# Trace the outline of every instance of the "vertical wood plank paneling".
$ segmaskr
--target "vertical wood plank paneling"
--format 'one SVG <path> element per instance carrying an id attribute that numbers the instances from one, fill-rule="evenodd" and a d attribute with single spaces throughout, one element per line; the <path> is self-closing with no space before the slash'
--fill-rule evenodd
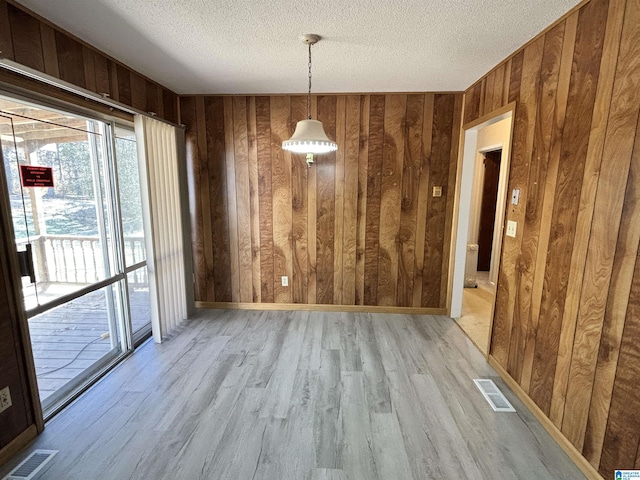
<path id="1" fill-rule="evenodd" d="M 44 65 L 44 73 L 59 78 L 60 74 L 58 63 L 56 44 L 55 37 L 55 32 L 53 28 L 43 23 L 40 23 L 40 30 L 42 46 L 42 50 Z M 85 63 L 93 63 L 85 59 Z M 90 88 L 88 82 L 86 88 Z M 89 52 L 94 53 L 86 47 Z"/>
<path id="2" fill-rule="evenodd" d="M 607 161 L 607 168 L 601 169 L 599 177 L 589 244 L 586 260 L 566 401 L 571 413 L 563 422 L 563 433 L 581 450 L 583 445 L 605 312 L 620 224 L 629 169 L 640 108 L 640 44 L 637 40 L 640 36 L 640 5 L 630 1 L 627 6 L 612 97 L 617 100 L 611 106 L 603 154 Z"/>
<path id="3" fill-rule="evenodd" d="M 422 295 L 422 307 L 438 307 L 440 303 L 441 276 L 443 265 L 443 248 L 446 224 L 445 216 L 448 193 L 449 169 L 450 153 L 454 120 L 455 100 L 454 95 L 436 95 L 434 99 L 434 110 L 431 149 L 431 160 L 429 166 L 429 179 L 430 183 L 428 191 L 432 191 L 432 186 L 441 186 L 443 195 L 439 197 L 430 196 L 427 209 L 425 242 L 423 246 L 424 252 L 424 260 Z"/>
<path id="4" fill-rule="evenodd" d="M 154 113 L 161 117 L 162 113 L 159 108 L 159 92 L 158 94 L 159 89 L 157 85 L 150 81 L 145 79 L 145 94 L 146 94 L 144 111 Z"/>
<path id="5" fill-rule="evenodd" d="M 372 95 L 370 99 L 369 130 L 369 151 L 367 175 L 366 230 L 365 244 L 364 289 L 364 305 L 377 305 L 378 291 L 378 270 L 379 248 L 380 216 L 380 197 L 381 193 L 384 135 L 385 99 L 384 95 Z"/>
<path id="6" fill-rule="evenodd" d="M 164 118 L 167 120 L 173 122 L 178 122 L 176 95 L 167 89 L 163 89 L 163 96 Z"/>
<path id="7" fill-rule="evenodd" d="M 385 107 L 383 160 L 380 211 L 380 238 L 378 272 L 378 305 L 396 305 L 397 295 L 398 261 L 399 261 L 398 244 L 402 190 L 402 180 L 405 144 L 404 143 L 404 129 L 407 105 L 407 95 L 387 95 Z"/>
<path id="8" fill-rule="evenodd" d="M 503 95 L 504 87 L 505 68 L 505 64 L 501 64 L 500 66 L 496 68 L 495 72 L 494 89 L 491 110 L 495 110 L 499 108 L 504 105 Z"/>
<path id="9" fill-rule="evenodd" d="M 317 304 L 333 304 L 334 284 L 334 277 L 333 272 L 334 258 L 335 193 L 336 155 L 332 153 L 318 156 L 315 164 L 317 180 L 316 219 L 317 228 L 316 233 L 316 286 Z M 325 131 L 330 138 L 336 138 L 337 97 L 333 96 L 317 96 L 317 117 L 324 125 Z"/>
<path id="10" fill-rule="evenodd" d="M 508 102 L 514 102 L 519 98 L 522 79 L 522 70 L 524 58 L 524 50 L 519 51 L 521 52 L 516 53 L 512 59 L 511 64 L 511 71 L 509 87 L 508 94 Z"/>
<path id="11" fill-rule="evenodd" d="M 568 253 L 575 248 L 580 249 L 589 238 L 575 236 L 576 222 L 581 201 L 580 194 L 582 187 L 597 83 L 604 27 L 598 17 L 606 15 L 606 2 L 595 1 L 586 5 L 579 14 L 566 118 L 563 135 L 551 230 L 540 315 L 546 319 L 536 344 L 536 360 L 533 367 L 531 393 L 533 399 L 545 412 L 549 413 L 557 362 L 562 331 L 573 330 L 575 316 L 566 314 L 565 303 L 573 285 L 581 283 L 579 277 L 572 279 L 570 272 L 572 260 Z"/>
<path id="12" fill-rule="evenodd" d="M 492 111 L 493 107 L 493 103 L 496 74 L 496 70 L 492 70 L 485 78 L 485 91 L 483 109 L 484 115 L 488 114 Z"/>
<path id="13" fill-rule="evenodd" d="M 147 110 L 146 106 L 147 100 L 146 86 L 145 79 L 141 76 L 131 71 L 130 75 L 131 97 L 131 106 L 140 110 L 145 111 Z"/>
<path id="14" fill-rule="evenodd" d="M 7 4 L 7 8 L 9 21 L 12 27 L 10 31 L 12 38 L 13 52 L 15 61 L 29 67 L 40 71 L 44 71 L 44 65 L 43 52 L 41 40 L 39 21 L 30 15 L 11 4 Z"/>
<path id="15" fill-rule="evenodd" d="M 481 117 L 489 113 L 485 111 L 485 100 L 487 92 L 486 91 L 488 76 L 486 76 L 481 79 L 480 84 L 480 91 L 479 116 Z"/>
<path id="16" fill-rule="evenodd" d="M 272 189 L 271 166 L 271 124 L 270 101 L 269 97 L 256 97 L 256 106 L 257 143 L 258 153 L 258 179 L 260 242 L 261 298 L 264 303 L 274 303 L 274 268 L 273 237 Z"/>
<path id="17" fill-rule="evenodd" d="M 94 92 L 96 91 L 96 82 L 95 73 L 94 58 L 93 51 L 89 48 L 83 45 L 82 48 L 83 57 L 84 75 L 86 88 Z M 52 35 L 55 40 L 55 35 L 52 30 Z M 56 69 L 57 67 L 57 60 L 56 63 Z M 57 58 L 57 52 L 55 58 Z M 55 41 L 53 45 L 55 46 Z"/>
<path id="18" fill-rule="evenodd" d="M 545 184 L 540 188 L 544 188 L 538 240 L 538 248 L 536 254 L 531 298 L 530 329 L 528 333 L 525 346 L 521 384 L 526 392 L 529 392 L 535 352 L 536 341 L 540 319 L 540 307 L 544 284 L 544 275 L 548 249 L 557 178 L 561 147 L 561 142 L 567 103 L 578 16 L 577 12 L 570 17 L 565 22 L 557 87 L 555 94 L 554 116 L 549 149 L 549 157 Z M 543 91 L 541 99 L 545 99 Z"/>
<path id="19" fill-rule="evenodd" d="M 520 202 L 519 206 L 508 205 L 507 219 L 517 222 L 521 226 L 525 224 L 526 207 L 529 203 L 528 188 L 533 152 L 540 79 L 539 75 L 544 47 L 544 39 L 540 38 L 528 45 L 524 52 L 522 67 L 522 83 L 520 87 L 520 96 L 514 128 L 514 144 L 512 150 L 513 163 L 511 169 L 509 183 L 509 191 L 515 188 L 520 189 L 521 198 L 526 199 L 526 203 Z M 497 323 L 504 329 L 503 334 L 508 339 L 507 370 L 513 376 L 519 378 L 519 364 L 517 360 L 521 355 L 524 348 L 522 344 L 526 334 L 526 323 L 514 316 L 518 310 L 520 299 L 518 293 L 523 271 L 522 259 L 520 254 L 523 240 L 522 232 L 514 238 L 505 237 L 502 249 L 502 258 L 500 273 L 503 281 L 496 300 L 496 318 L 502 319 Z"/>
<path id="20" fill-rule="evenodd" d="M 58 31 L 55 32 L 56 42 L 56 46 L 60 76 L 61 79 L 68 82 L 86 89 L 84 74 L 82 46 L 76 41 Z"/>
<path id="21" fill-rule="evenodd" d="M 416 257 L 416 237 L 418 202 L 422 161 L 422 139 L 425 95 L 409 95 L 407 99 L 406 116 L 404 132 L 405 145 L 403 163 L 402 186 L 400 204 L 401 209 L 398 239 L 398 254 L 397 299 L 396 304 L 402 306 L 413 306 L 413 291 L 415 275 Z"/>
<path id="22" fill-rule="evenodd" d="M 368 95 L 360 96 L 359 136 L 358 176 L 357 203 L 357 230 L 356 247 L 355 296 L 354 303 L 358 305 L 364 305 L 365 289 L 365 268 L 366 238 L 367 199 L 368 193 L 367 189 L 369 145 L 369 126 L 370 104 L 371 97 Z"/>
<path id="23" fill-rule="evenodd" d="M 256 97 L 251 97 L 248 99 L 248 117 L 249 181 L 250 200 L 251 244 L 252 274 L 252 291 L 253 295 L 252 300 L 255 303 L 261 303 L 261 259 L 260 236 L 259 173 L 258 165 L 257 114 Z"/>
<path id="24" fill-rule="evenodd" d="M 525 215 L 521 231 L 522 237 L 521 251 L 518 260 L 519 273 L 515 280 L 515 291 L 516 299 L 514 316 L 520 320 L 515 323 L 522 325 L 521 334 L 512 336 L 513 341 L 510 350 L 510 359 L 512 378 L 521 383 L 523 367 L 529 355 L 532 361 L 526 363 L 525 374 L 530 378 L 538 319 L 532 317 L 532 294 L 535 273 L 542 276 L 544 272 L 535 272 L 536 258 L 538 251 L 543 209 L 545 186 L 547 178 L 550 148 L 562 49 L 564 30 L 564 23 L 555 27 L 545 36 L 540 74 L 540 89 L 536 112 L 532 154 L 530 164 Z M 525 350 L 529 345 L 529 353 Z M 528 384 L 528 380 L 522 382 Z"/>
<path id="25" fill-rule="evenodd" d="M 333 289 L 334 287 L 333 302 L 336 304 L 342 304 L 343 282 L 343 265 L 344 251 L 343 247 L 344 233 L 344 206 L 345 184 L 345 148 L 339 148 L 335 155 L 336 159 L 335 166 L 335 191 L 334 244 Z M 346 97 L 342 95 L 337 96 L 336 117 L 336 132 L 335 141 L 340 145 L 345 145 L 346 129 Z"/>
<path id="26" fill-rule="evenodd" d="M 0 51 L 8 60 L 15 60 L 13 48 L 11 25 L 9 18 L 9 4 L 4 0 L 0 0 Z"/>
<path id="27" fill-rule="evenodd" d="M 462 95 L 446 94 L 396 95 L 326 95 L 312 97 L 311 116 L 321 120 L 329 137 L 338 139 L 341 155 L 317 155 L 313 168 L 307 168 L 302 155 L 291 156 L 281 150 L 281 140 L 290 136 L 297 121 L 306 117 L 306 98 L 301 96 L 285 97 L 197 97 L 197 103 L 184 102 L 189 131 L 195 128 L 196 155 L 202 157 L 197 185 L 192 188 L 199 203 L 197 225 L 203 244 L 194 248 L 198 301 L 331 304 L 356 305 L 422 306 L 423 285 L 433 283 L 431 307 L 445 306 L 448 281 L 448 244 L 450 240 L 458 139 L 462 109 Z M 432 178 L 443 188 L 443 196 L 435 202 L 430 198 Z M 289 287 L 281 287 L 282 275 L 289 275 Z M 204 104 L 204 112 L 194 106 Z"/>
<path id="28" fill-rule="evenodd" d="M 591 225 L 597 182 L 597 176 L 600 168 L 609 113 L 624 13 L 624 5 L 619 2 L 611 2 L 596 94 L 584 175 L 582 184 L 580 204 L 583 206 L 578 213 L 576 224 L 576 238 L 587 238 Z M 553 387 L 550 416 L 551 420 L 558 426 L 562 424 L 571 357 L 578 309 L 581 284 L 579 280 L 583 274 L 588 242 L 583 242 L 575 244 L 571 257 L 567 295 L 564 312 L 565 322 L 560 333 L 556 371 Z"/>
<path id="29" fill-rule="evenodd" d="M 120 64 L 116 64 L 115 69 L 116 69 L 117 79 L 118 97 L 119 101 L 128 105 L 132 105 L 131 78 L 131 72 Z"/>
<path id="30" fill-rule="evenodd" d="M 308 226 L 307 230 L 308 234 L 308 270 L 309 272 L 307 290 L 307 303 L 311 304 L 315 304 L 317 300 L 317 240 L 317 225 L 316 221 L 317 215 L 317 169 L 312 168 L 308 172 L 308 210 Z M 317 113 L 317 97 L 312 95 L 311 102 L 311 110 L 312 118 L 318 118 Z"/>
<path id="31" fill-rule="evenodd" d="M 424 99 L 423 128 L 421 136 L 421 148 L 416 225 L 416 236 L 415 259 L 413 298 L 412 306 L 419 307 L 422 305 L 422 300 L 424 280 L 423 276 L 424 272 L 424 263 L 425 245 L 427 213 L 427 206 L 430 200 L 430 180 L 429 176 L 430 170 L 433 129 L 434 107 L 435 94 L 426 94 Z"/>
<path id="32" fill-rule="evenodd" d="M 94 51 L 93 54 L 93 61 L 95 78 L 96 93 L 111 95 L 110 79 L 109 74 L 109 63 L 105 57 Z"/>
<path id="33" fill-rule="evenodd" d="M 204 259 L 203 220 L 202 204 L 199 199 L 202 189 L 200 177 L 201 163 L 207 160 L 199 154 L 199 139 L 196 106 L 197 97 L 185 97 L 180 100 L 182 121 L 185 122 L 185 139 L 191 219 L 192 252 L 194 271 L 194 294 L 196 298 L 201 299 L 206 298 L 206 282 L 204 277 L 206 270 Z"/>
<path id="34" fill-rule="evenodd" d="M 524 52 L 522 68 L 522 83 L 519 89 L 519 101 L 515 116 L 513 131 L 512 160 L 508 191 L 519 189 L 521 193 L 521 200 L 518 206 L 508 205 L 507 219 L 516 222 L 522 226 L 525 218 L 525 209 L 528 202 L 527 190 L 534 140 L 534 128 L 529 128 L 529 125 L 535 126 L 540 78 L 540 73 L 544 43 L 544 39 L 540 38 L 528 45 Z M 514 376 L 514 347 L 518 345 L 523 335 L 523 326 L 517 318 L 514 323 L 514 313 L 516 309 L 518 283 L 520 276 L 519 258 L 523 237 L 521 232 L 515 237 L 504 237 L 498 283 L 494 319 L 493 336 L 499 338 L 492 347 L 493 355 L 506 365 L 510 374 Z"/>
<path id="35" fill-rule="evenodd" d="M 233 97 L 223 97 L 224 124 L 225 142 L 226 192 L 228 201 L 227 206 L 227 216 L 229 220 L 230 269 L 231 279 L 231 296 L 233 302 L 241 302 L 240 281 L 240 254 L 238 236 L 237 190 L 236 179 L 236 168 L 233 113 Z"/>
<path id="36" fill-rule="evenodd" d="M 583 454 L 595 468 L 599 466 L 613 390 L 618 364 L 623 332 L 629 304 L 632 300 L 632 286 L 635 260 L 638 256 L 640 237 L 640 122 L 637 122 L 634 149 L 626 187 L 623 210 L 612 269 L 611 279 L 606 306 L 593 386 L 593 390 L 585 436 Z"/>
<path id="37" fill-rule="evenodd" d="M 458 154 L 462 123 L 459 121 L 463 106 L 463 95 L 454 95 L 454 107 L 451 122 L 452 126 L 449 159 L 449 164 L 447 165 L 448 177 L 448 183 L 443 193 L 446 197 L 445 211 L 444 216 L 444 234 L 442 246 L 442 258 L 440 280 L 440 299 L 439 308 L 446 308 L 447 302 L 449 280 L 448 273 L 451 250 L 448 245 L 451 245 L 454 206 L 455 202 L 454 196 L 456 183 Z"/>
<path id="38" fill-rule="evenodd" d="M 504 75 L 503 89 L 502 96 L 502 105 L 509 103 L 509 93 L 511 81 L 511 77 L 512 69 L 513 58 L 509 58 L 504 65 L 505 66 Z"/>
<path id="39" fill-rule="evenodd" d="M 212 217 L 211 210 L 216 208 L 210 200 L 210 192 L 217 187 L 215 182 L 212 186 L 210 171 L 215 166 L 205 160 L 210 158 L 209 145 L 208 124 L 216 118 L 206 111 L 205 100 L 202 96 L 196 99 L 195 107 L 198 142 L 198 150 L 200 159 L 198 171 L 199 201 L 202 213 L 201 236 L 199 248 L 202 256 L 201 263 L 204 267 L 201 273 L 200 284 L 208 301 L 214 301 L 216 297 L 214 274 L 214 256 L 213 252 L 214 238 L 211 221 Z"/>
<path id="40" fill-rule="evenodd" d="M 361 107 L 360 96 L 350 94 L 346 99 L 345 131 L 344 146 L 344 184 L 343 225 L 342 229 L 343 237 L 342 291 L 342 304 L 349 305 L 356 305 L 356 264 L 358 207 L 359 167 L 360 139 L 360 105 Z"/>
<path id="41" fill-rule="evenodd" d="M 108 67 L 111 98 L 119 102 L 118 77 L 117 64 L 113 61 L 108 59 L 107 61 Z"/>
<path id="42" fill-rule="evenodd" d="M 292 299 L 294 303 L 306 303 L 308 296 L 307 286 L 308 282 L 308 268 L 309 264 L 308 253 L 308 207 L 307 203 L 308 173 L 310 169 L 306 163 L 304 155 L 293 155 L 291 171 L 292 195 L 293 248 L 293 260 Z M 294 130 L 297 122 L 307 118 L 307 98 L 300 96 L 291 98 L 291 123 Z"/>
<path id="43" fill-rule="evenodd" d="M 228 201 L 227 188 L 227 173 L 225 161 L 226 154 L 225 141 L 225 122 L 223 101 L 221 97 L 204 97 L 204 106 L 206 125 L 206 149 L 208 162 L 207 175 L 208 188 L 203 192 L 202 200 L 210 202 L 210 210 L 208 214 L 212 247 L 212 263 L 207 263 L 209 282 L 213 281 L 214 302 L 227 302 L 232 300 L 232 282 Z"/>
<path id="44" fill-rule="evenodd" d="M 281 283 L 281 276 L 292 277 L 291 233 L 292 227 L 291 190 L 291 154 L 282 150 L 281 143 L 291 135 L 290 102 L 290 97 L 271 97 L 271 144 L 272 178 L 273 218 L 274 266 L 274 302 L 279 303 L 288 303 L 292 302 L 291 287 L 283 287 Z"/>
<path id="45" fill-rule="evenodd" d="M 238 237 L 240 288 L 240 302 L 251 302 L 253 298 L 252 284 L 253 280 L 251 236 L 251 216 L 248 147 L 248 120 L 247 103 L 245 97 L 234 97 L 232 102 L 233 106 L 233 129 L 235 170 L 236 206 Z"/>
<path id="46" fill-rule="evenodd" d="M 640 376 L 640 325 L 640 254 L 636 260 L 634 277 L 630 294 L 615 380 L 599 469 L 600 473 L 606 478 L 616 469 L 632 469 L 637 468 L 637 456 L 640 445 L 640 397 L 637 393 L 638 383 Z"/>
<path id="47" fill-rule="evenodd" d="M 467 90 L 465 96 L 465 100 L 464 123 L 468 123 L 480 117 L 480 104 L 481 82 L 479 81 Z"/>

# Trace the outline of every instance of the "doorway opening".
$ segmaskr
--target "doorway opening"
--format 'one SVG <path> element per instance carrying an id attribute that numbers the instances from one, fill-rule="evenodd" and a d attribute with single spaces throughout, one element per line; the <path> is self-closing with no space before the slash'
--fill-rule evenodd
<path id="1" fill-rule="evenodd" d="M 134 131 L 130 125 L 102 121 L 0 95 L 0 140 L 2 165 L 1 200 L 9 206 L 14 239 L 21 266 L 23 299 L 32 346 L 40 400 L 46 420 L 58 411 L 93 380 L 131 351 L 136 339 L 150 334 L 150 309 L 138 163 Z"/>
<path id="2" fill-rule="evenodd" d="M 487 356 L 489 349 L 494 305 L 505 218 L 513 114 L 511 109 L 500 115 L 467 128 L 464 132 L 464 148 L 460 179 L 460 190 L 458 212 L 458 228 L 455 245 L 454 266 L 450 314 L 480 350 Z"/>

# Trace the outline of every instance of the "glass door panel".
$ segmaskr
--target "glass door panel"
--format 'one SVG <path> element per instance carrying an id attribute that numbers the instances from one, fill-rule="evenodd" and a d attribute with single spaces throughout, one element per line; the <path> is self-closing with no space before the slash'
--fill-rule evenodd
<path id="1" fill-rule="evenodd" d="M 88 130 L 95 130 L 92 121 L 77 118 L 73 127 L 25 117 L 17 106 L 0 114 L 0 131 L 3 141 L 4 169 L 8 174 L 10 199 L 18 249 L 31 244 L 35 269 L 35 282 L 24 279 L 24 292 L 25 306 L 28 311 L 89 285 L 106 279 L 111 275 L 109 258 L 112 247 L 112 233 L 105 219 L 103 198 L 104 190 L 102 139 L 100 135 Z M 54 187 L 27 187 L 21 182 L 24 166 L 51 168 Z M 71 118 L 59 115 L 56 120 L 72 125 Z M 51 120 L 53 116 L 44 110 L 39 116 Z M 29 113 L 34 114 L 37 110 L 29 108 Z"/>
<path id="2" fill-rule="evenodd" d="M 10 191 L 1 193 L 9 198 L 18 251 L 28 247 L 32 250 L 33 278 L 23 277 L 23 290 L 41 399 L 46 416 L 56 411 L 62 403 L 130 349 L 133 344 L 130 311 L 134 311 L 138 319 L 134 328 L 148 323 L 148 289 L 140 204 L 140 195 L 134 139 L 124 139 L 121 147 L 122 167 L 115 162 L 111 125 L 101 122 L 30 105 L 0 97 L 0 139 L 4 171 Z M 30 184 L 22 171 L 50 168 L 54 184 L 46 187 Z M 129 196 L 121 210 L 126 213 L 125 234 L 121 223 L 119 197 Z M 128 189 L 117 192 L 118 177 Z M 127 170 L 131 164 L 136 164 L 135 177 Z M 136 303 L 129 304 L 129 294 Z M 131 246 L 126 254 L 127 240 Z"/>
<path id="3" fill-rule="evenodd" d="M 101 289 L 94 291 L 29 319 L 29 327 L 41 401 L 45 410 L 57 403 L 100 369 L 123 353 L 121 338 L 122 313 L 111 300 L 118 293 L 112 284 Z"/>
<path id="4" fill-rule="evenodd" d="M 132 130 L 116 127 L 116 133 L 115 142 L 122 224 L 125 243 L 125 266 L 130 267 L 146 260 L 144 237 L 142 209 L 142 202 L 135 134 Z"/>

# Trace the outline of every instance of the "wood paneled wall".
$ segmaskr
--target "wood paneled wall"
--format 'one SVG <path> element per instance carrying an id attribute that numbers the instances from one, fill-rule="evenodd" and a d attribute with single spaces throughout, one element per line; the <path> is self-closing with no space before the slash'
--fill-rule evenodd
<path id="1" fill-rule="evenodd" d="M 606 478 L 611 478 L 614 469 L 640 468 L 640 336 L 640 122 L 640 2 L 636 0 L 590 0 L 488 74 L 466 92 L 465 122 L 472 121 L 511 101 L 517 101 L 509 189 L 520 188 L 521 204 L 508 207 L 507 219 L 519 222 L 517 238 L 505 237 L 497 293 L 491 354 L 587 460 Z"/>
<path id="2" fill-rule="evenodd" d="M 181 122 L 186 125 L 187 152 L 190 174 L 196 301 L 210 302 L 287 303 L 445 308 L 449 250 L 462 101 L 462 94 L 395 94 L 387 95 L 337 95 L 313 96 L 312 114 L 324 123 L 327 134 L 340 145 L 337 153 L 316 156 L 316 164 L 307 169 L 304 156 L 282 151 L 281 142 L 291 136 L 297 121 L 306 118 L 306 96 L 221 97 L 187 96 L 180 99 Z M 432 186 L 442 186 L 442 197 L 432 197 Z M 281 276 L 289 276 L 289 287 L 281 286 Z"/>
<path id="3" fill-rule="evenodd" d="M 106 94 L 112 99 L 146 112 L 154 112 L 161 118 L 174 122 L 178 120 L 177 104 L 178 100 L 177 95 L 159 84 L 146 78 L 62 30 L 32 14 L 23 7 L 11 1 L 0 0 L 0 56 L 99 94 Z"/>

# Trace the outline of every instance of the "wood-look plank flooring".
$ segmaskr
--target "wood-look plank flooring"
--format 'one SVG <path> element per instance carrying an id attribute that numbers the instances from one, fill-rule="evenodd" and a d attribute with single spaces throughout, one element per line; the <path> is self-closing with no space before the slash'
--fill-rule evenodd
<path id="1" fill-rule="evenodd" d="M 465 288 L 463 294 L 462 315 L 457 321 L 458 324 L 476 346 L 486 355 L 489 344 L 492 308 L 495 300 L 495 287 L 488 281 L 488 272 L 478 272 L 477 283 L 477 288 Z"/>
<path id="2" fill-rule="evenodd" d="M 47 425 L 43 434 L 0 472 L 1 477 L 36 447 L 61 451 L 36 478 L 43 479 L 409 479 L 453 478 L 494 479 L 576 479 L 585 477 L 486 363 L 482 355 L 450 318 L 434 316 L 349 313 L 201 310 L 177 335 L 160 345 L 147 343 Z M 471 379 L 492 377 L 517 409 L 517 413 L 494 413 L 478 392 Z"/>

